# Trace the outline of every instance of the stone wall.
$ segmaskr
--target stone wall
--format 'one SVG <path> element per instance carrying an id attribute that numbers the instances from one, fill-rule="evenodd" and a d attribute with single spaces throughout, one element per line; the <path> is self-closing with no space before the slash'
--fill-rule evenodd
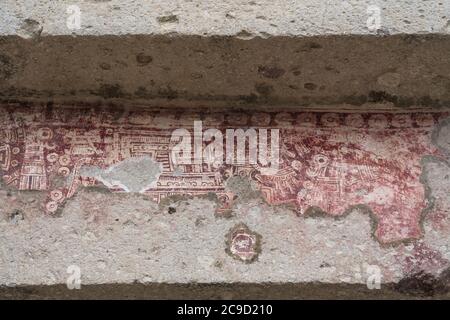
<path id="1" fill-rule="evenodd" d="M 200 2 L 170 1 L 8 1 L 0 9 L 0 295 L 4 298 L 99 298 L 106 297 L 177 298 L 449 298 L 450 264 L 450 115 L 449 4 L 444 1 L 204 1 Z M 271 172 L 260 162 L 226 163 L 226 139 L 223 143 L 223 162 L 176 164 L 173 153 L 173 131 L 184 128 L 196 142 L 196 121 L 202 122 L 201 139 L 210 128 L 225 139 L 227 129 L 253 130 L 259 142 L 264 134 L 279 150 L 279 169 Z M 279 133 L 279 143 L 269 139 L 273 132 Z M 200 143 L 206 149 L 210 139 Z"/>

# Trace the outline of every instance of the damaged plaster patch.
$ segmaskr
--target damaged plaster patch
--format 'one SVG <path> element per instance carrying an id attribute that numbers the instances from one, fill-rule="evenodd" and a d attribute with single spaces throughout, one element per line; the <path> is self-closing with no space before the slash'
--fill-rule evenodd
<path id="1" fill-rule="evenodd" d="M 155 187 L 158 180 L 162 172 L 162 164 L 155 161 L 149 157 L 134 157 L 122 161 L 104 170 L 93 167 L 83 167 L 80 171 L 80 176 L 92 177 L 101 182 L 109 188 L 118 187 L 122 188 L 127 192 L 143 192 L 149 188 Z"/>
<path id="2" fill-rule="evenodd" d="M 434 144 L 444 153 L 449 157 L 450 157 L 450 118 L 446 118 L 448 119 L 443 120 L 436 129 L 433 133 L 433 135 L 432 139 Z"/>
<path id="3" fill-rule="evenodd" d="M 243 199 L 244 201 L 250 199 L 257 198 L 261 196 L 261 194 L 255 182 L 247 178 L 238 176 L 232 176 L 226 180 L 226 190 L 235 194 L 238 199 Z"/>

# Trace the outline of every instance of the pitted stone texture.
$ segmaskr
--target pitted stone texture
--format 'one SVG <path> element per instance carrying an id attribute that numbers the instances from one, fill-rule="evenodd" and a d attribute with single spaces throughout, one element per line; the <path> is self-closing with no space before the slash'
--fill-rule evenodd
<path id="1" fill-rule="evenodd" d="M 39 22 L 43 27 L 43 35 L 99 35 L 154 34 L 178 34 L 207 36 L 218 35 L 235 36 L 242 39 L 248 39 L 256 36 L 265 37 L 284 35 L 289 36 L 331 35 L 342 34 L 376 34 L 380 32 L 385 34 L 449 33 L 450 7 L 448 1 L 422 1 L 394 0 L 376 1 L 368 0 L 330 1 L 308 0 L 299 1 L 289 0 L 276 1 L 266 0 L 244 1 L 234 0 L 218 1 L 210 0 L 198 2 L 194 1 L 171 0 L 167 1 L 154 0 L 150 1 L 138 0 L 125 2 L 116 0 L 106 1 L 27 1 L 5 0 L 0 9 L 0 34 L 7 35 L 20 34 L 23 20 L 28 18 Z M 66 22 L 70 14 L 66 11 L 69 5 L 78 5 L 81 11 L 81 30 L 71 30 L 67 27 Z M 380 27 L 377 31 L 368 27 L 368 20 L 373 14 L 372 6 L 377 6 L 381 12 Z"/>
<path id="2" fill-rule="evenodd" d="M 284 210 L 275 210 L 257 200 L 237 209 L 238 215 L 230 219 L 218 219 L 214 217 L 214 203 L 206 200 L 192 200 L 176 204 L 176 214 L 159 213 L 152 202 L 138 196 L 118 196 L 113 194 L 82 191 L 66 205 L 61 218 L 29 214 L 29 218 L 16 225 L 4 220 L 1 225 L 2 265 L 1 284 L 49 284 L 64 283 L 67 277 L 66 270 L 69 265 L 78 265 L 82 271 L 83 284 L 108 283 L 157 282 L 307 282 L 311 281 L 359 283 L 363 280 L 355 278 L 355 271 L 365 263 L 378 264 L 384 269 L 386 282 L 400 279 L 402 275 L 400 265 L 395 262 L 395 249 L 384 249 L 370 237 L 370 218 L 357 213 L 339 221 L 328 219 L 300 219 L 291 212 Z M 257 261 L 251 264 L 245 264 L 230 257 L 225 251 L 224 237 L 234 225 L 242 222 L 263 236 L 262 251 Z M 201 225 L 195 224 L 200 217 L 203 221 Z"/>
<path id="3" fill-rule="evenodd" d="M 424 167 L 424 169 L 427 175 L 427 179 L 430 190 L 430 198 L 432 199 L 435 209 L 427 215 L 424 221 L 424 228 L 425 240 L 429 245 L 432 248 L 438 251 L 442 254 L 442 258 L 450 260 L 450 175 L 450 166 L 449 162 L 441 159 L 433 159 L 428 161 Z"/>
<path id="4" fill-rule="evenodd" d="M 432 250 L 427 239 L 413 244 L 394 247 L 383 247 L 371 237 L 371 222 L 367 215 L 354 211 L 344 219 L 322 218 L 300 218 L 288 209 L 269 206 L 258 198 L 237 206 L 234 216 L 229 219 L 214 218 L 215 203 L 205 199 L 192 199 L 175 203 L 176 213 L 170 214 L 160 211 L 154 203 L 139 195 L 120 195 L 88 189 L 84 189 L 68 202 L 61 217 L 42 216 L 36 203 L 27 207 L 24 219 L 14 223 L 7 218 L 8 211 L 6 206 L 2 207 L 0 228 L 1 264 L 0 284 L 9 286 L 66 284 L 68 266 L 75 265 L 81 268 L 82 285 L 113 283 L 239 283 L 291 283 L 316 282 L 336 284 L 366 284 L 368 266 L 380 267 L 382 278 L 381 286 L 396 282 L 409 275 L 412 267 L 426 267 L 425 272 L 439 263 L 442 270 L 449 266 L 448 260 L 434 261 L 429 253 L 438 254 L 442 248 Z M 261 252 L 257 260 L 248 265 L 229 256 L 225 249 L 224 238 L 230 229 L 238 223 L 245 223 L 249 228 L 262 236 Z M 448 232 L 440 232 L 440 241 L 449 241 Z M 0 196 L 3 203 L 11 203 L 4 191 Z M 26 195 L 16 194 L 17 198 L 28 199 Z"/>

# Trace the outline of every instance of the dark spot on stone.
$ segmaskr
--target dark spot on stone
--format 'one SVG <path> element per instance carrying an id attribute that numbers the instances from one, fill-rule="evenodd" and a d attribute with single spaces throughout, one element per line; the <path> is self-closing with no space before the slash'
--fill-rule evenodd
<path id="1" fill-rule="evenodd" d="M 117 222 L 120 220 L 117 218 L 114 220 Z"/>
<path id="2" fill-rule="evenodd" d="M 18 209 L 15 210 L 9 214 L 9 217 L 8 217 L 10 221 L 16 224 L 17 223 L 21 220 L 24 220 L 24 215 L 22 211 Z"/>
<path id="3" fill-rule="evenodd" d="M 101 63 L 100 66 L 101 69 L 105 70 L 109 70 L 111 69 L 111 65 L 107 63 Z"/>
<path id="4" fill-rule="evenodd" d="M 152 56 L 148 55 L 143 54 L 145 53 L 140 53 L 136 56 L 136 60 L 139 65 L 143 66 L 147 65 L 153 61 L 153 60 Z"/>
<path id="5" fill-rule="evenodd" d="M 5 55 L 0 54 L 0 80 L 5 79 L 5 80 L 9 78 L 15 73 L 15 69 L 14 66 L 11 61 L 11 58 Z"/>
<path id="6" fill-rule="evenodd" d="M 301 70 L 297 67 L 292 69 L 292 73 L 294 76 L 298 76 L 301 75 Z"/>
<path id="7" fill-rule="evenodd" d="M 383 91 L 370 91 L 369 94 L 369 102 L 377 102 L 375 103 L 386 101 L 397 100 L 396 97 L 394 100 L 394 97 Z"/>
<path id="8" fill-rule="evenodd" d="M 207 219 L 204 217 L 198 217 L 195 221 L 195 226 L 198 227 L 202 226 L 204 225 L 204 221 Z"/>
<path id="9" fill-rule="evenodd" d="M 380 28 L 382 29 L 378 29 L 376 32 L 377 35 L 381 36 L 385 36 L 390 35 L 390 31 L 389 30 L 385 28 Z"/>
<path id="10" fill-rule="evenodd" d="M 421 97 L 417 99 L 410 97 L 403 97 L 403 98 L 387 93 L 383 91 L 370 91 L 368 97 L 368 102 L 390 102 L 400 107 L 407 107 L 415 104 L 429 106 L 439 106 L 439 102 L 434 101 L 428 97 Z"/>
<path id="11" fill-rule="evenodd" d="M 420 97 L 417 101 L 419 105 L 423 105 L 425 106 L 429 105 L 433 105 L 433 99 L 429 96 L 424 96 Z"/>
<path id="12" fill-rule="evenodd" d="M 367 96 L 359 95 L 352 95 L 350 96 L 346 96 L 341 99 L 340 98 L 340 103 L 346 103 L 358 106 L 362 105 L 367 102 Z"/>
<path id="13" fill-rule="evenodd" d="M 174 207 L 168 207 L 168 212 L 169 214 L 173 214 L 176 213 L 176 208 Z"/>
<path id="14" fill-rule="evenodd" d="M 246 40 L 250 39 L 254 37 L 254 35 L 246 30 L 242 30 L 236 34 L 236 37 L 240 39 Z"/>
<path id="15" fill-rule="evenodd" d="M 420 38 L 415 34 L 409 34 L 407 35 L 403 35 L 402 38 L 403 41 L 408 44 L 419 44 L 420 42 Z"/>
<path id="16" fill-rule="evenodd" d="M 258 83 L 256 84 L 255 85 L 255 89 L 259 94 L 263 96 L 267 96 L 271 94 L 274 91 L 273 86 L 269 85 L 265 83 Z"/>
<path id="17" fill-rule="evenodd" d="M 315 90 L 317 87 L 317 85 L 313 83 L 305 83 L 304 86 L 305 89 L 310 90 Z"/>
<path id="18" fill-rule="evenodd" d="M 314 42 L 310 42 L 308 45 L 309 48 L 312 49 L 320 49 L 323 47 L 319 44 Z"/>
<path id="19" fill-rule="evenodd" d="M 193 79 L 199 79 L 203 78 L 203 75 L 200 73 L 192 73 L 191 76 Z"/>
<path id="20" fill-rule="evenodd" d="M 160 97 L 167 98 L 168 100 L 172 100 L 178 98 L 178 93 L 169 86 L 166 88 L 160 88 L 158 91 L 158 95 L 159 93 Z"/>
<path id="21" fill-rule="evenodd" d="M 267 78 L 274 79 L 281 77 L 285 72 L 285 70 L 277 67 L 275 66 L 259 66 L 258 69 L 258 73 L 263 76 Z"/>
<path id="22" fill-rule="evenodd" d="M 109 98 L 119 98 L 123 96 L 124 95 L 122 91 L 120 86 L 118 84 L 112 85 L 106 84 L 102 84 L 98 92 L 99 93 L 97 94 L 106 99 Z"/>
<path id="23" fill-rule="evenodd" d="M 140 98 L 150 98 L 151 96 L 151 95 L 147 90 L 145 87 L 140 86 L 135 92 L 135 95 Z"/>
<path id="24" fill-rule="evenodd" d="M 165 16 L 161 16 L 157 18 L 158 22 L 162 24 L 163 23 L 177 23 L 179 20 L 177 16 L 175 15 L 169 15 Z"/>
<path id="25" fill-rule="evenodd" d="M 256 103 L 258 100 L 258 96 L 255 94 L 253 93 L 249 95 L 243 95 L 239 96 L 240 99 L 244 101 L 244 102 L 249 104 Z"/>
<path id="26" fill-rule="evenodd" d="M 395 287 L 399 292 L 411 295 L 428 296 L 432 296 L 436 294 L 444 293 L 448 290 L 443 282 L 438 278 L 422 271 L 402 279 L 397 283 Z"/>
<path id="27" fill-rule="evenodd" d="M 303 44 L 301 47 L 293 51 L 296 53 L 306 52 L 306 53 L 316 49 L 321 49 L 322 47 L 321 45 L 315 42 L 310 42 Z"/>

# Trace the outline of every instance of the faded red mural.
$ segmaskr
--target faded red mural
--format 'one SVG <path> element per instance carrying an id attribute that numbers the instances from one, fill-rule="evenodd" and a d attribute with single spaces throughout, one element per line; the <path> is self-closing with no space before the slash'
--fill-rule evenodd
<path id="1" fill-rule="evenodd" d="M 234 195 L 225 190 L 226 178 L 237 175 L 251 179 L 256 182 L 267 202 L 274 205 L 286 203 L 294 204 L 300 216 L 307 213 L 309 208 L 315 208 L 334 216 L 343 215 L 351 207 L 361 205 L 368 207 L 377 221 L 375 235 L 383 244 L 421 236 L 420 218 L 427 205 L 424 186 L 421 182 L 421 158 L 427 155 L 441 156 L 431 142 L 431 134 L 436 123 L 449 114 L 420 112 L 400 113 L 373 112 L 369 113 L 347 112 L 285 112 L 235 113 L 150 110 L 111 110 L 99 108 L 79 107 L 22 107 L 4 105 L 0 117 L 0 163 L 4 184 L 20 190 L 48 190 L 45 211 L 51 214 L 57 211 L 67 198 L 72 197 L 80 185 L 89 186 L 99 184 L 95 177 L 81 176 L 80 171 L 84 166 L 106 168 L 132 157 L 147 156 L 162 164 L 163 169 L 155 186 L 143 191 L 157 203 L 166 197 L 179 194 L 196 195 L 214 192 L 223 204 L 219 210 L 231 207 Z M 263 174 L 258 165 L 242 164 L 216 167 L 204 164 L 175 165 L 171 158 L 171 134 L 176 127 L 192 130 L 194 120 L 203 120 L 203 129 L 254 128 L 280 129 L 280 170 L 275 174 Z M 110 186 L 111 191 L 124 192 L 120 186 Z"/>

